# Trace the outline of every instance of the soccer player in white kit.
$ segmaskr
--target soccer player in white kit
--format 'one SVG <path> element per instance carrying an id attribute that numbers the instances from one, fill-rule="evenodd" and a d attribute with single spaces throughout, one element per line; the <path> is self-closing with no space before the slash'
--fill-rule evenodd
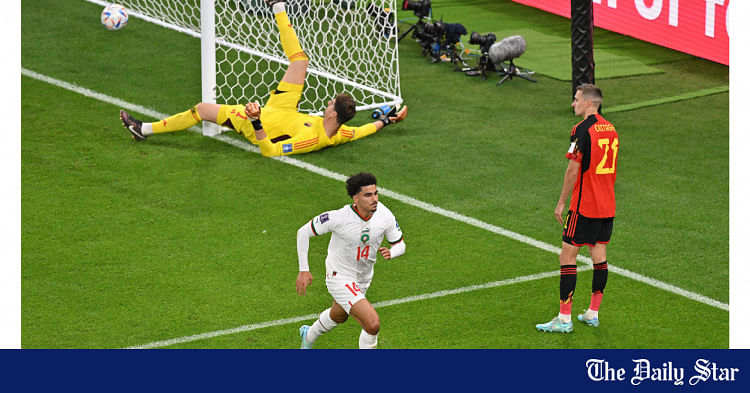
<path id="1" fill-rule="evenodd" d="M 300 228 L 297 233 L 297 241 L 299 272 L 296 282 L 297 294 L 304 295 L 313 278 L 309 270 L 308 259 L 309 238 L 331 232 L 326 261 L 326 286 L 334 300 L 331 307 L 322 312 L 316 322 L 311 326 L 304 325 L 300 329 L 301 349 L 311 349 L 316 338 L 347 320 L 350 315 L 362 326 L 359 342 L 359 349 L 376 349 L 380 323 L 379 316 L 372 305 L 365 296 L 372 279 L 378 251 L 387 260 L 405 254 L 405 245 L 402 234 L 394 215 L 386 206 L 379 202 L 375 176 L 368 173 L 359 173 L 348 178 L 346 182 L 347 191 L 354 203 L 335 210 L 323 213 L 315 217 Z M 384 238 L 392 247 L 380 247 Z"/>

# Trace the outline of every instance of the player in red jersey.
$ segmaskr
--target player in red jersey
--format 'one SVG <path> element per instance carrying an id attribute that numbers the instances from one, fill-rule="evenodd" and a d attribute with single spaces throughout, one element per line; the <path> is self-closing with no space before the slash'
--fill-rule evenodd
<path id="1" fill-rule="evenodd" d="M 578 87 L 572 104 L 575 115 L 584 119 L 573 128 L 570 139 L 570 147 L 566 155 L 569 160 L 560 196 L 555 211 L 558 222 L 563 225 L 562 250 L 559 259 L 561 267 L 560 284 L 560 310 L 558 316 L 547 323 L 535 325 L 539 330 L 554 332 L 569 332 L 573 330 L 571 318 L 572 299 L 576 283 L 576 258 L 581 246 L 588 245 L 594 265 L 590 306 L 584 314 L 578 315 L 578 320 L 590 326 L 599 326 L 598 311 L 607 279 L 607 267 L 606 246 L 610 239 L 616 206 L 614 189 L 619 145 L 618 135 L 613 125 L 598 113 L 602 98 L 601 90 L 593 84 L 585 84 Z M 570 194 L 570 203 L 567 215 L 563 220 L 565 202 Z"/>

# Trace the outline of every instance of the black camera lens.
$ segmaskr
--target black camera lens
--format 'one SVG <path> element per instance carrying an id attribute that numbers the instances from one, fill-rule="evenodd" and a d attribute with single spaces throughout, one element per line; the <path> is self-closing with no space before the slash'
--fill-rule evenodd
<path id="1" fill-rule="evenodd" d="M 414 1 L 404 0 L 402 4 L 402 10 L 409 10 L 413 11 L 415 15 L 419 18 L 425 17 L 429 15 L 431 6 L 431 0 Z"/>
<path id="2" fill-rule="evenodd" d="M 472 32 L 471 37 L 470 35 L 469 43 L 475 45 L 479 45 L 481 50 L 484 52 L 488 51 L 490 46 L 496 41 L 496 36 L 494 33 L 490 33 L 483 35 L 476 32 Z"/>
<path id="3" fill-rule="evenodd" d="M 443 34 L 444 30 L 444 26 L 442 22 L 436 22 L 434 23 L 425 23 L 424 27 L 423 29 L 425 34 L 430 36 L 437 37 Z"/>

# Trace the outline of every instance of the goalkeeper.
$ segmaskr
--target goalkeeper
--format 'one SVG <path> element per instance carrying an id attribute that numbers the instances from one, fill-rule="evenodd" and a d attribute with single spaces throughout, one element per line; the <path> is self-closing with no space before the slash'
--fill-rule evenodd
<path id="1" fill-rule="evenodd" d="M 393 110 L 371 123 L 358 127 L 352 127 L 344 124 L 356 115 L 356 105 L 352 97 L 345 93 L 339 94 L 329 101 L 322 117 L 297 113 L 297 105 L 301 96 L 309 62 L 309 58 L 302 49 L 285 10 L 285 1 L 265 0 L 272 8 L 280 34 L 282 47 L 290 63 L 278 87 L 270 93 L 270 98 L 263 108 L 256 101 L 244 105 L 224 105 L 209 103 L 201 103 L 186 111 L 152 123 L 144 123 L 133 118 L 123 110 L 119 111 L 121 120 L 136 141 L 143 141 L 148 135 L 185 130 L 202 121 L 208 121 L 231 128 L 242 134 L 252 143 L 259 146 L 263 156 L 278 156 L 305 153 L 345 143 L 371 135 L 389 124 L 401 121 L 407 117 L 407 106 L 397 112 Z"/>

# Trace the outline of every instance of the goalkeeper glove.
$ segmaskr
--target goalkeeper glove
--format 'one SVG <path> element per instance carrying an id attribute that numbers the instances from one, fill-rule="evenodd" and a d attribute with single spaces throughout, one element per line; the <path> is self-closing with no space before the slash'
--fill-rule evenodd
<path id="1" fill-rule="evenodd" d="M 397 112 L 395 107 L 391 107 L 386 105 L 381 107 L 374 110 L 371 115 L 373 119 L 382 121 L 385 127 L 386 126 L 394 122 L 389 117 L 397 117 Z"/>

